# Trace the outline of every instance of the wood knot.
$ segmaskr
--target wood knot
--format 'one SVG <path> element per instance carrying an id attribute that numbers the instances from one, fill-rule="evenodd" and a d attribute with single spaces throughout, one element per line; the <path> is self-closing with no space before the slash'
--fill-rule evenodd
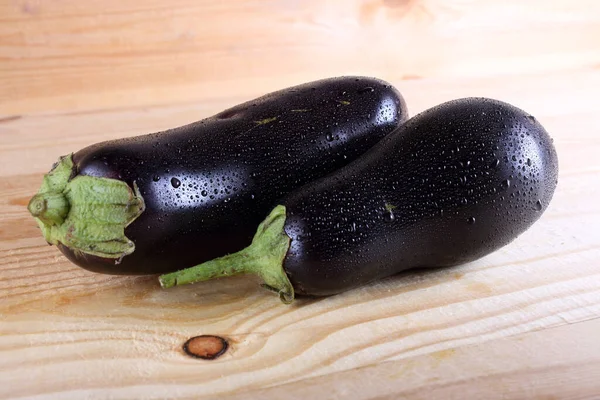
<path id="1" fill-rule="evenodd" d="M 211 335 L 201 335 L 190 338 L 183 344 L 183 351 L 188 355 L 194 358 L 198 358 L 208 360 L 213 360 L 224 354 L 229 349 L 229 344 L 227 340 L 219 336 Z"/>

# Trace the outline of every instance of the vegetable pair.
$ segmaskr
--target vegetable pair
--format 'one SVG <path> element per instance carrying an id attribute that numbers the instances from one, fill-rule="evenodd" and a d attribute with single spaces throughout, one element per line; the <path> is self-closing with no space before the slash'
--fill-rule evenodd
<path id="1" fill-rule="evenodd" d="M 558 161 L 552 142 L 543 127 L 529 114 L 504 102 L 480 98 L 461 99 L 439 105 L 406 121 L 406 108 L 401 95 L 386 82 L 354 77 L 320 81 L 268 95 L 252 103 L 246 103 L 195 124 L 162 133 L 94 145 L 64 159 L 48 176 L 31 208 L 49 243 L 56 244 L 76 264 L 97 272 L 129 274 L 160 273 L 189 268 L 159 277 L 164 288 L 239 273 L 254 273 L 262 276 L 266 287 L 279 293 L 281 300 L 289 304 L 296 294 L 331 295 L 410 268 L 451 266 L 477 259 L 509 243 L 537 220 L 549 203 L 557 183 Z M 121 188 L 110 194 L 113 184 Z M 76 183 L 88 178 L 90 184 Z"/>

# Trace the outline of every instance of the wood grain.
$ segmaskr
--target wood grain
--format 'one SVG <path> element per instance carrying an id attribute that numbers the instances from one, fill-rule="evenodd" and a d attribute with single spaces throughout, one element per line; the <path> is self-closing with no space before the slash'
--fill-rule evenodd
<path id="1" fill-rule="evenodd" d="M 293 397 L 336 399 L 340 398 L 367 399 L 400 398 L 423 399 L 439 398 L 448 399 L 479 398 L 491 399 L 521 398 L 552 399 L 578 399 L 597 392 L 598 364 L 600 360 L 600 347 L 596 346 L 600 322 L 596 321 L 565 326 L 515 336 L 509 339 L 502 339 L 481 344 L 444 350 L 350 370 L 235 395 L 220 397 L 229 400 L 251 398 L 288 398 Z M 469 368 L 456 368 L 459 366 L 469 366 Z"/>
<path id="2" fill-rule="evenodd" d="M 394 398 L 579 399 L 600 397 L 600 348 L 597 344 L 600 310 L 600 123 L 597 116 L 600 81 L 600 3 L 595 1 L 439 0 L 258 1 L 238 0 L 225 2 L 178 0 L 169 5 L 156 0 L 85 2 L 76 1 L 0 0 L 0 398 L 72 399 L 179 398 Z M 197 120 L 268 91 L 314 79 L 352 73 L 386 78 L 403 92 L 412 114 L 444 101 L 465 96 L 488 96 L 508 101 L 534 114 L 554 137 L 560 161 L 559 186 L 548 211 L 539 222 L 509 246 L 476 262 L 453 269 L 405 273 L 338 296 L 320 299 L 301 299 L 288 308 L 259 287 L 256 279 L 239 277 L 163 291 L 153 277 L 115 277 L 89 273 L 70 264 L 55 248 L 46 245 L 25 206 L 56 157 L 98 141 L 162 130 Z M 214 361 L 192 359 L 181 350 L 187 338 L 204 334 L 227 337 L 231 347 Z"/>

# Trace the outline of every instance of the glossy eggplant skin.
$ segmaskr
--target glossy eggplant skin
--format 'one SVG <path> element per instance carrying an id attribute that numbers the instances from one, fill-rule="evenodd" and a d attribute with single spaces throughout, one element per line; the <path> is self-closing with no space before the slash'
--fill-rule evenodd
<path id="1" fill-rule="evenodd" d="M 124 232 L 135 244 L 135 251 L 116 264 L 114 259 L 104 258 L 73 251 L 65 246 L 58 245 L 62 252 L 75 264 L 94 272 L 133 275 L 164 273 L 188 267 L 225 254 L 237 251 L 249 244 L 256 227 L 281 197 L 304 184 L 342 167 L 364 153 L 407 118 L 406 106 L 400 93 L 385 81 L 365 77 L 342 77 L 317 81 L 275 92 L 224 111 L 212 117 L 165 132 L 100 143 L 80 150 L 73 155 L 78 174 L 119 179 L 131 186 L 136 182 L 147 208 Z"/>
<path id="2" fill-rule="evenodd" d="M 469 97 L 445 103 L 413 117 L 356 161 L 326 177 L 308 184 L 288 196 L 282 203 L 286 208 L 285 232 L 292 239 L 283 266 L 297 294 L 330 295 L 415 267 L 449 267 L 478 259 L 509 243 L 538 220 L 550 202 L 557 184 L 558 162 L 552 140 L 536 119 L 520 109 L 496 100 Z"/>

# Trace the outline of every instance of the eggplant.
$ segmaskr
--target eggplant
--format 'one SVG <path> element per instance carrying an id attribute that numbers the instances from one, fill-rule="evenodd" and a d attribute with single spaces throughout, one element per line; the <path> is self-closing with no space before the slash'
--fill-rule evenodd
<path id="1" fill-rule="evenodd" d="M 408 269 L 427 267 L 451 267 L 478 259 L 508 244 L 538 220 L 549 204 L 557 184 L 558 160 L 553 143 L 547 132 L 533 116 L 507 103 L 487 98 L 465 98 L 445 103 L 425 111 L 410 119 L 357 160 L 327 176 L 307 184 L 285 197 L 260 225 L 251 245 L 243 250 L 188 269 L 160 276 L 160 283 L 164 288 L 240 273 L 253 273 L 261 276 L 266 287 L 278 293 L 282 301 L 290 303 L 296 294 L 322 296 L 335 294 Z"/>
<path id="2" fill-rule="evenodd" d="M 83 268 L 99 273 L 135 275 L 164 273 L 191 266 L 242 249 L 251 242 L 255 228 L 281 197 L 309 182 L 340 168 L 364 153 L 407 118 L 406 105 L 400 93 L 388 83 L 378 79 L 363 77 L 341 77 L 316 81 L 278 91 L 228 109 L 204 120 L 163 132 L 95 144 L 62 158 L 44 178 L 40 192 L 30 200 L 29 210 L 36 219 L 47 242 L 58 246 L 68 259 Z"/>

